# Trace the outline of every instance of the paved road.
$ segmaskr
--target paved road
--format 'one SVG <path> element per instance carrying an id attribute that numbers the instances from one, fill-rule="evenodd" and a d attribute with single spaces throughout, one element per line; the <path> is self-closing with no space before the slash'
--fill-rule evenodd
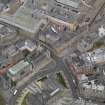
<path id="1" fill-rule="evenodd" d="M 33 81 L 37 80 L 37 79 L 50 74 L 53 73 L 55 73 L 62 70 L 64 73 L 67 79 L 72 91 L 72 95 L 76 98 L 78 98 L 76 90 L 75 82 L 74 84 L 73 80 L 75 79 L 73 75 L 70 71 L 70 70 L 67 66 L 65 60 L 63 60 L 63 59 L 56 56 L 55 55 L 55 53 L 54 53 L 53 49 L 50 48 L 50 47 L 43 45 L 52 52 L 52 54 L 54 54 L 54 55 L 51 56 L 53 57 L 53 58 L 56 62 L 56 66 L 53 68 L 46 70 L 40 72 L 35 74 L 34 76 L 29 79 L 31 80 L 29 80 L 25 83 L 23 83 L 25 84 L 21 86 L 18 90 L 18 92 L 15 96 L 11 95 L 10 94 L 9 102 L 8 100 L 9 105 L 15 105 L 17 97 L 18 97 L 22 90 L 26 87 Z"/>
<path id="2" fill-rule="evenodd" d="M 72 91 L 72 96 L 73 94 L 74 98 L 78 98 L 77 94 L 76 85 L 73 81 L 74 79 L 75 81 L 75 78 L 70 69 L 70 67 L 69 69 L 66 63 L 66 60 L 61 58 L 56 57 L 54 58 L 57 62 L 57 64 L 61 69 L 62 71 L 63 69 L 64 74 L 66 77 L 70 86 Z"/>
<path id="3" fill-rule="evenodd" d="M 65 63 L 61 58 L 55 57 L 53 58 L 55 59 L 57 63 L 56 67 L 52 68 L 53 69 L 42 71 L 40 72 L 35 74 L 30 80 L 25 83 L 24 84 L 24 85 L 19 88 L 18 91 L 18 92 L 15 96 L 11 95 L 8 103 L 10 104 L 8 105 L 15 105 L 16 101 L 16 100 L 18 96 L 24 88 L 28 86 L 31 82 L 40 78 L 44 76 L 48 75 L 52 73 L 55 73 L 59 71 L 63 70 L 64 73 L 68 81 L 72 91 L 72 94 L 76 99 L 77 97 L 75 85 L 73 81 L 73 76 L 69 69 L 70 68 L 67 68 Z"/>
<path id="4" fill-rule="evenodd" d="M 30 78 L 32 79 L 28 80 L 25 84 L 24 82 L 24 86 L 23 84 L 18 90 L 18 92 L 15 96 L 11 94 L 9 101 L 8 100 L 9 105 L 15 105 L 16 101 L 16 100 L 18 96 L 24 88 L 28 86 L 31 82 L 36 80 L 44 76 L 48 75 L 52 73 L 55 73 L 61 70 L 60 66 L 57 65 L 56 67 L 52 68 L 49 70 L 42 71 L 38 73 L 37 73 L 32 77 Z"/>

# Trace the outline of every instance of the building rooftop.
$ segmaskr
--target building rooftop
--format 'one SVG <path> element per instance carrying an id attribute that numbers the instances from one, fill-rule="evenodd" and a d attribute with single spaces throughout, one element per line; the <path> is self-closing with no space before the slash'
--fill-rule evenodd
<path id="1" fill-rule="evenodd" d="M 87 33 L 87 35 L 82 38 L 78 44 L 79 45 L 77 45 L 79 50 L 83 52 L 86 51 L 87 51 L 93 47 L 93 44 L 101 38 L 97 32 L 90 32 L 92 33 Z"/>
<path id="2" fill-rule="evenodd" d="M 76 2 L 69 0 L 63 1 L 65 0 L 58 0 L 59 2 L 56 2 L 52 4 L 49 3 L 48 8 L 48 10 L 46 10 L 48 15 L 56 19 L 61 20 L 68 23 L 72 23 L 76 21 L 78 19 L 79 15 L 79 9 L 75 9 L 75 7 L 73 10 L 73 7 L 70 7 L 62 5 L 60 2 L 66 3 L 69 5 L 70 4 L 71 6 L 73 2 L 75 5 Z M 69 2 L 71 3 L 68 3 Z"/>
<path id="3" fill-rule="evenodd" d="M 65 5 L 66 5 L 70 6 L 74 8 L 78 8 L 80 3 L 80 0 L 56 0 L 56 1 Z"/>
<path id="4" fill-rule="evenodd" d="M 4 56 L 0 56 L 0 68 L 4 67 L 2 66 L 7 66 L 9 64 L 8 59 Z"/>
<path id="5" fill-rule="evenodd" d="M 23 60 L 21 61 L 9 69 L 10 74 L 15 75 L 20 71 L 24 69 L 25 67 L 29 65 L 29 63 Z"/>
<path id="6" fill-rule="evenodd" d="M 24 51 L 22 50 L 27 50 L 31 52 L 35 50 L 36 48 L 36 43 L 33 42 L 33 41 L 26 39 L 28 40 L 21 40 L 23 41 L 19 40 L 16 44 L 16 46 L 18 49 Z"/>
<path id="7" fill-rule="evenodd" d="M 90 62 L 97 63 L 101 63 L 105 62 L 105 49 L 104 48 L 100 48 L 100 49 L 93 50 L 92 52 L 89 52 L 82 55 L 84 59 L 84 60 L 88 60 Z"/>
<path id="8" fill-rule="evenodd" d="M 59 53 L 63 52 L 66 47 L 69 46 L 69 45 L 71 41 L 72 39 L 73 41 L 73 37 L 74 39 L 77 35 L 77 33 L 73 33 L 69 31 L 66 27 L 61 27 L 54 24 L 49 24 L 51 25 L 47 25 L 49 26 L 43 31 L 39 34 L 39 39 L 45 42 L 55 49 L 57 53 Z"/>
<path id="9" fill-rule="evenodd" d="M 2 38 L 7 37 L 7 39 L 11 39 L 11 37 L 15 37 L 17 34 L 16 29 L 12 27 L 8 26 L 7 26 L 0 24 L 0 37 L 2 41 Z"/>
<path id="10" fill-rule="evenodd" d="M 5 49 L 6 50 L 6 54 L 9 56 L 13 56 L 15 55 L 20 51 L 15 47 L 17 46 L 12 45 L 10 46 Z"/>
<path id="11" fill-rule="evenodd" d="M 5 22 L 12 25 L 24 30 L 24 31 L 28 32 L 26 31 L 33 33 L 35 33 L 39 28 L 42 23 L 45 22 L 42 18 L 41 20 L 41 16 L 40 18 L 35 18 L 31 15 L 33 14 L 35 9 L 33 9 L 33 5 L 31 1 L 26 0 L 24 4 L 19 8 L 17 10 L 13 15 L 11 15 L 8 13 L 2 13 L 0 16 L 0 21 Z M 35 24 L 36 23 L 38 24 Z"/>

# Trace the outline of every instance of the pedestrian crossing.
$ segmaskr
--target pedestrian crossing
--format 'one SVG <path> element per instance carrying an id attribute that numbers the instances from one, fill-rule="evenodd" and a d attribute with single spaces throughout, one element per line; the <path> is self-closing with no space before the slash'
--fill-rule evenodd
<path id="1" fill-rule="evenodd" d="M 35 94 L 39 92 L 40 94 L 41 92 L 41 90 L 39 86 L 34 82 L 33 81 L 30 85 L 29 84 L 27 88 L 31 93 Z"/>
<path id="2" fill-rule="evenodd" d="M 14 105 L 21 105 L 21 104 L 23 101 L 26 95 L 29 93 L 35 94 L 39 92 L 40 94 L 41 92 L 41 90 L 39 86 L 34 82 L 33 82 L 29 84 L 21 93 L 18 97 L 17 101 L 16 99 L 16 104 Z"/>

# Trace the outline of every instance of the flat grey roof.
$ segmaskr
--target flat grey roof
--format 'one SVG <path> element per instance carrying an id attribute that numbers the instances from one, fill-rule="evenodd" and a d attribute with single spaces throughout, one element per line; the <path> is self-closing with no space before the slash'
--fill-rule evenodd
<path id="1" fill-rule="evenodd" d="M 80 3 L 80 0 L 56 0 L 56 1 L 65 5 L 68 5 L 75 8 L 78 8 Z"/>
<path id="2" fill-rule="evenodd" d="M 9 72 L 13 75 L 15 75 L 22 70 L 27 66 L 29 65 L 29 63 L 22 60 L 23 61 L 21 61 L 9 69 Z"/>
<path id="3" fill-rule="evenodd" d="M 23 6 L 22 6 L 17 10 L 15 14 L 11 16 L 10 14 L 6 13 L 4 13 L 0 14 L 0 21 L 7 23 L 19 28 L 24 30 L 28 32 L 34 33 L 37 32 L 37 31 L 42 23 L 45 22 L 44 19 L 40 18 L 36 18 L 32 17 L 33 9 L 32 7 L 28 6 L 29 4 L 30 6 L 30 2 L 27 0 L 26 0 Z"/>

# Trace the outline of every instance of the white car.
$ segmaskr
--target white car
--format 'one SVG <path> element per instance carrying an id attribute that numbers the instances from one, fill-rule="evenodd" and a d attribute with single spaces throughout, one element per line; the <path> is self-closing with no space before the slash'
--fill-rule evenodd
<path id="1" fill-rule="evenodd" d="M 17 91 L 17 89 L 15 89 L 13 93 L 13 95 L 16 95 Z"/>
<path id="2" fill-rule="evenodd" d="M 17 95 L 15 94 L 19 91 L 17 89 L 13 88 L 12 87 L 11 92 L 13 95 Z"/>

